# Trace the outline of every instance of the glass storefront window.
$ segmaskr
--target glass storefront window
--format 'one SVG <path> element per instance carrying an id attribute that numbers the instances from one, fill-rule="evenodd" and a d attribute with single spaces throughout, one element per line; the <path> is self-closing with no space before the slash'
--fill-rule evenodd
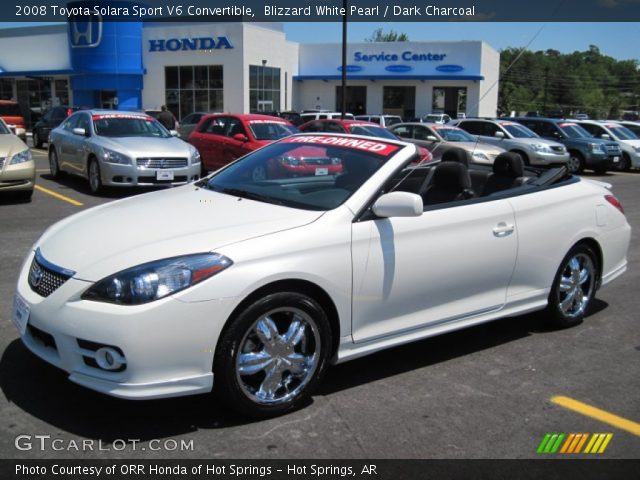
<path id="1" fill-rule="evenodd" d="M 280 107 L 281 81 L 280 83 L 281 73 L 281 68 L 265 66 L 250 65 L 249 70 L 249 88 L 250 112 L 258 112 L 279 111 Z"/>
<path id="2" fill-rule="evenodd" d="M 219 65 L 205 66 L 181 66 L 165 67 L 165 103 L 170 111 L 180 120 L 194 111 L 209 112 L 223 112 L 223 67 Z"/>

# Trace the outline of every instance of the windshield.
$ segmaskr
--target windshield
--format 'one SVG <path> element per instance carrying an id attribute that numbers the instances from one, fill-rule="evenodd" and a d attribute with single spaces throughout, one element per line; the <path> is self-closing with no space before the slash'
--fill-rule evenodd
<path id="1" fill-rule="evenodd" d="M 590 133 L 580 126 L 576 124 L 572 123 L 563 123 L 558 125 L 562 130 L 568 137 L 573 139 L 586 138 L 591 138 L 592 136 Z"/>
<path id="2" fill-rule="evenodd" d="M 278 140 L 299 132 L 297 128 L 284 122 L 280 122 L 268 120 L 252 120 L 248 122 L 253 135 L 256 140 Z"/>
<path id="3" fill-rule="evenodd" d="M 476 138 L 471 135 L 465 131 L 459 128 L 443 127 L 433 127 L 439 135 L 449 142 L 476 142 Z"/>
<path id="4" fill-rule="evenodd" d="M 402 123 L 402 119 L 400 117 L 396 116 L 392 116 L 390 117 L 384 117 L 385 119 L 385 123 L 387 126 L 391 126 L 400 123 Z"/>
<path id="5" fill-rule="evenodd" d="M 397 140 L 398 137 L 386 129 L 378 126 L 365 124 L 361 125 L 352 125 L 350 126 L 350 130 L 351 134 L 390 139 Z"/>
<path id="6" fill-rule="evenodd" d="M 205 185 L 210 190 L 247 199 L 301 209 L 324 211 L 338 207 L 346 200 L 401 147 L 383 142 L 351 138 L 315 135 L 307 135 L 287 138 L 249 154 L 208 179 Z"/>
<path id="7" fill-rule="evenodd" d="M 422 118 L 428 122 L 444 122 L 447 118 L 442 116 L 444 115 L 434 114 L 429 114 Z"/>
<path id="8" fill-rule="evenodd" d="M 500 125 L 506 130 L 515 138 L 539 138 L 538 135 L 529 129 L 521 125 L 513 123 L 501 123 Z"/>
<path id="9" fill-rule="evenodd" d="M 97 135 L 108 137 L 149 137 L 166 138 L 170 137 L 169 132 L 156 120 L 149 116 L 114 114 L 107 114 L 103 115 L 94 115 L 92 119 L 94 123 L 94 129 Z"/>
<path id="10" fill-rule="evenodd" d="M 635 140 L 639 138 L 630 130 L 622 125 L 612 124 L 607 124 L 606 127 L 615 135 L 616 139 L 625 140 Z"/>

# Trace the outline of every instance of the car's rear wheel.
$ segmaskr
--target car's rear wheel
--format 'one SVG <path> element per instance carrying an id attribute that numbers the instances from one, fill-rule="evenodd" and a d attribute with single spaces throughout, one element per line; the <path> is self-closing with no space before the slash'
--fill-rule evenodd
<path id="1" fill-rule="evenodd" d="M 49 152 L 49 159 L 50 173 L 53 178 L 56 179 L 60 177 L 60 171 L 58 158 L 56 148 L 52 147 Z"/>
<path id="2" fill-rule="evenodd" d="M 550 319 L 555 326 L 565 328 L 581 323 L 595 295 L 598 273 L 598 267 L 597 258 L 592 249 L 583 243 L 572 248 L 563 260 L 554 280 L 549 297 L 549 301 L 547 309 Z"/>
<path id="3" fill-rule="evenodd" d="M 295 409 L 309 397 L 327 367 L 331 351 L 331 333 L 328 318 L 321 306 L 313 298 L 294 292 L 271 294 L 251 304 L 232 320 L 220 338 L 214 361 L 214 367 L 216 391 L 231 408 L 245 415 L 260 418 L 279 415 Z"/>
<path id="4" fill-rule="evenodd" d="M 98 194 L 102 192 L 103 188 L 99 163 L 96 158 L 91 158 L 89 163 L 88 174 L 88 180 L 90 189 L 93 194 Z"/>
<path id="5" fill-rule="evenodd" d="M 35 148 L 42 148 L 43 143 L 41 138 L 37 131 L 37 130 L 33 132 L 33 143 Z"/>

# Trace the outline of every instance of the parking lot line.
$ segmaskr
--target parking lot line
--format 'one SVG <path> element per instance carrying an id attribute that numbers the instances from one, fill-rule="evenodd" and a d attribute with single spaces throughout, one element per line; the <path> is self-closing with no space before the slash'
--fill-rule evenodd
<path id="1" fill-rule="evenodd" d="M 40 191 L 48 194 L 52 196 L 76 206 L 81 206 L 84 204 L 82 203 L 70 198 L 55 192 L 40 186 L 41 185 L 35 185 L 35 188 Z"/>
<path id="2" fill-rule="evenodd" d="M 629 432 L 640 437 L 640 424 L 584 403 L 565 396 L 555 396 L 551 398 L 551 402 L 584 415 Z"/>

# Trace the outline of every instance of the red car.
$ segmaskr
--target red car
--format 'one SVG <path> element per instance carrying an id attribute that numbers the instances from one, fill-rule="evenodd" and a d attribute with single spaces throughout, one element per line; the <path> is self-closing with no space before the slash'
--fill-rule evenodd
<path id="1" fill-rule="evenodd" d="M 313 120 L 299 126 L 299 130 L 306 133 L 320 132 L 337 133 L 343 133 L 367 136 L 391 139 L 396 140 L 404 140 L 395 134 L 375 123 L 357 120 L 324 119 L 326 120 Z M 421 162 L 428 162 L 433 160 L 432 154 L 425 148 L 419 147 L 421 158 Z"/>
<path id="2" fill-rule="evenodd" d="M 213 171 L 243 156 L 248 153 L 274 141 L 299 132 L 289 121 L 280 118 L 255 114 L 211 114 L 203 117 L 187 140 L 196 147 L 200 153 L 204 170 Z"/>

